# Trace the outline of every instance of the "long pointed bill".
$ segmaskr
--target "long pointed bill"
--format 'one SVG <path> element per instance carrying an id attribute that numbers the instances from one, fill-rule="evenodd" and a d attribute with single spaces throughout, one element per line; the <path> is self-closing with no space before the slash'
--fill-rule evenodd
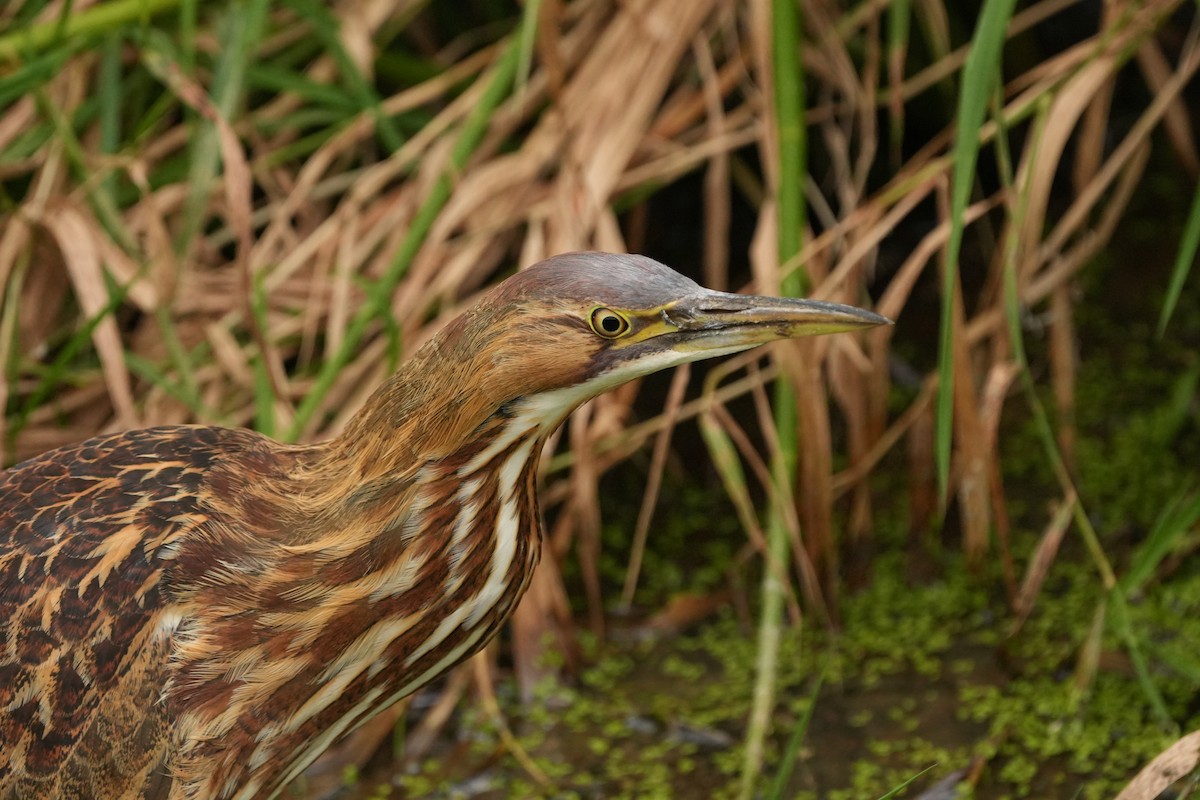
<path id="1" fill-rule="evenodd" d="M 727 294 L 697 287 L 697 291 L 665 306 L 630 313 L 638 322 L 636 331 L 630 336 L 614 341 L 612 346 L 601 350 L 592 361 L 590 379 L 567 389 L 545 392 L 530 399 L 535 417 L 552 421 L 547 431 L 584 401 L 629 380 L 684 363 L 734 353 L 779 340 L 858 330 L 892 323 L 886 317 L 850 306 L 803 299 Z"/>
<path id="2" fill-rule="evenodd" d="M 707 290 L 683 299 L 663 310 L 661 335 L 671 341 L 672 349 L 702 357 L 741 350 L 778 340 L 850 331 L 891 324 L 890 320 L 878 314 L 846 305 L 803 299 L 730 294 Z"/>

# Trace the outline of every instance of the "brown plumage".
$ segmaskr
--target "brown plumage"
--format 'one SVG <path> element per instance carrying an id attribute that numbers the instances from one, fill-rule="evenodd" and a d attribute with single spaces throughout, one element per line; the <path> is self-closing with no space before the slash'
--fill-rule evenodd
<path id="1" fill-rule="evenodd" d="M 661 368 L 788 337 L 855 329 L 885 322 L 884 318 L 845 306 L 711 293 L 663 266 L 642 257 L 584 253 L 552 258 L 506 281 L 432 339 L 374 394 L 340 437 L 312 446 L 285 446 L 253 432 L 201 426 L 158 427 L 103 436 L 34 458 L 0 475 L 0 798 L 246 798 L 275 796 L 335 739 L 477 651 L 509 616 L 528 583 L 541 549 L 534 476 L 543 442 L 575 406 L 613 386 Z"/>

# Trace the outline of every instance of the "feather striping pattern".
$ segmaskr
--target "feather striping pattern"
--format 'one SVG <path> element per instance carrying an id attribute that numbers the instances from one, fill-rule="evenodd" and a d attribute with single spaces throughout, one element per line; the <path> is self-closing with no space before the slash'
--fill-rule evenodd
<path id="1" fill-rule="evenodd" d="M 498 632 L 528 586 L 542 548 L 535 479 L 543 443 L 575 407 L 607 389 L 659 369 L 784 338 L 858 329 L 887 322 L 872 313 L 826 303 L 710 292 L 656 262 L 637 256 L 579 253 L 555 257 L 510 278 L 438 333 L 377 390 L 338 438 L 308 446 L 284 445 L 250 431 L 204 426 L 168 426 L 105 435 L 37 457 L 0 474 L 0 798 L 166 798 L 184 800 L 274 798 L 335 740 L 479 650 Z"/>

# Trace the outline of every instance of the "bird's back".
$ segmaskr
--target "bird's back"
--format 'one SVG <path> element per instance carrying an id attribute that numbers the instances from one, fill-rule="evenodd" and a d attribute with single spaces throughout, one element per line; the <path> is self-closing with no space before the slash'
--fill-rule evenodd
<path id="1" fill-rule="evenodd" d="M 253 434 L 219 428 L 180 426 L 147 429 L 99 437 L 34 458 L 0 475 L 0 798 L 167 796 L 171 780 L 165 763 L 171 732 L 162 696 L 174 628 L 180 623 L 165 579 L 179 541 L 208 520 L 201 498 L 205 476 L 217 460 L 241 449 Z"/>

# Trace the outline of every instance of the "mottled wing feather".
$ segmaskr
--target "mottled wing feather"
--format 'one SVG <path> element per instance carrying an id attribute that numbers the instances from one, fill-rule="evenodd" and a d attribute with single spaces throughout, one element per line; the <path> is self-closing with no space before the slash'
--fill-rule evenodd
<path id="1" fill-rule="evenodd" d="M 99 437 L 40 456 L 0 474 L 0 797 L 115 797 L 114 787 L 133 784 L 149 797 L 170 787 L 162 762 L 169 733 L 160 694 L 164 682 L 174 620 L 161 579 L 174 542 L 205 520 L 197 501 L 205 473 L 238 432 L 204 427 L 163 427 Z"/>

